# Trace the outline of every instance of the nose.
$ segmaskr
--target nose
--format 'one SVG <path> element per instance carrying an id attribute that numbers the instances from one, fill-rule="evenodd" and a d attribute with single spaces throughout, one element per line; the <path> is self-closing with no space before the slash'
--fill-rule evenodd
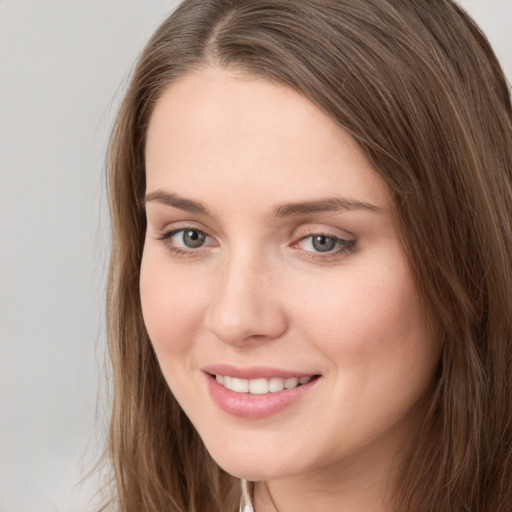
<path id="1" fill-rule="evenodd" d="M 287 330 L 287 320 L 281 297 L 278 280 L 276 278 L 277 271 L 269 265 L 242 255 L 238 257 L 233 256 L 223 264 L 215 281 L 215 288 L 206 313 L 205 327 L 218 338 L 232 345 L 262 342 L 278 338 Z"/>

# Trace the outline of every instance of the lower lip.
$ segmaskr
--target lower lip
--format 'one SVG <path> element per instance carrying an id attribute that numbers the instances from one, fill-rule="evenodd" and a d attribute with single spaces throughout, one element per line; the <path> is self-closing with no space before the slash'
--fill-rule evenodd
<path id="1" fill-rule="evenodd" d="M 225 412 L 233 416 L 254 419 L 264 418 L 277 413 L 294 404 L 307 394 L 320 379 L 316 378 L 306 384 L 301 385 L 291 389 L 287 389 L 277 392 L 271 392 L 263 394 L 238 393 L 227 389 L 216 381 L 211 375 L 206 375 L 209 392 L 214 402 Z"/>

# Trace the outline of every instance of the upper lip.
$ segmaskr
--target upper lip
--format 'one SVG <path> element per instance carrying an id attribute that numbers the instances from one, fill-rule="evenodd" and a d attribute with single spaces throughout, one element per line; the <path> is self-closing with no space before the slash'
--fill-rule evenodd
<path id="1" fill-rule="evenodd" d="M 227 364 L 213 364 L 201 368 L 203 372 L 213 375 L 219 375 L 251 380 L 251 379 L 266 378 L 271 378 L 275 377 L 284 378 L 313 376 L 318 374 L 308 372 L 304 372 L 292 370 L 287 370 L 276 368 L 262 366 L 240 367 Z"/>

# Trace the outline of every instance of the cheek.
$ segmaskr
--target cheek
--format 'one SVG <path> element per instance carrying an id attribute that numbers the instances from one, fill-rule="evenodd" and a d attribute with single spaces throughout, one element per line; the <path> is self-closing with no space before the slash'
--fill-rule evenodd
<path id="1" fill-rule="evenodd" d="M 373 382 L 378 378 L 392 378 L 393 373 L 404 373 L 413 365 L 424 366 L 423 361 L 428 361 L 425 367 L 438 355 L 436 345 L 426 333 L 424 317 L 414 283 L 407 266 L 398 257 L 389 259 L 394 262 L 392 269 L 381 266 L 373 268 L 368 266 L 366 272 L 346 272 L 338 282 L 318 283 L 315 294 L 304 301 L 301 314 L 304 328 L 309 332 L 310 340 L 331 360 L 333 369 L 350 371 L 368 382 Z"/>
<path id="2" fill-rule="evenodd" d="M 330 390 L 328 402 L 320 402 L 315 413 L 322 421 L 322 428 L 328 439 L 336 439 L 341 447 L 339 452 L 326 445 L 321 449 L 336 458 L 348 446 L 360 446 L 396 425 L 402 425 L 406 430 L 413 422 L 413 413 L 429 392 L 440 355 L 440 343 L 426 331 L 423 314 L 414 283 L 407 267 L 395 264 L 392 272 L 387 272 L 385 268 L 345 274 L 335 285 L 336 293 L 328 285 L 320 283 L 315 293 L 302 303 L 302 331 L 307 332 L 309 345 L 327 361 L 325 378 Z"/>
<path id="3" fill-rule="evenodd" d="M 158 358 L 161 363 L 163 358 L 179 355 L 184 357 L 203 316 L 205 299 L 206 295 L 203 287 L 189 275 L 185 268 L 172 268 L 164 258 L 157 258 L 149 252 L 145 252 L 141 263 L 140 289 L 143 318 L 150 338 Z"/>

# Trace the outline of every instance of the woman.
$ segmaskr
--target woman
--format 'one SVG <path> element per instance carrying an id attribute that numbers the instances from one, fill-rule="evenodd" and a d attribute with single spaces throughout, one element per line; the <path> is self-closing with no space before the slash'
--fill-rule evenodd
<path id="1" fill-rule="evenodd" d="M 120 511 L 235 511 L 240 503 L 240 478 L 244 511 L 439 511 L 505 512 L 512 502 L 512 299 L 512 114 L 508 85 L 488 42 L 472 21 L 452 1 L 400 0 L 187 0 L 156 30 L 139 61 L 113 131 L 109 156 L 109 183 L 113 236 L 108 295 L 110 349 L 114 371 L 114 399 L 109 451 L 115 474 L 115 501 Z"/>

